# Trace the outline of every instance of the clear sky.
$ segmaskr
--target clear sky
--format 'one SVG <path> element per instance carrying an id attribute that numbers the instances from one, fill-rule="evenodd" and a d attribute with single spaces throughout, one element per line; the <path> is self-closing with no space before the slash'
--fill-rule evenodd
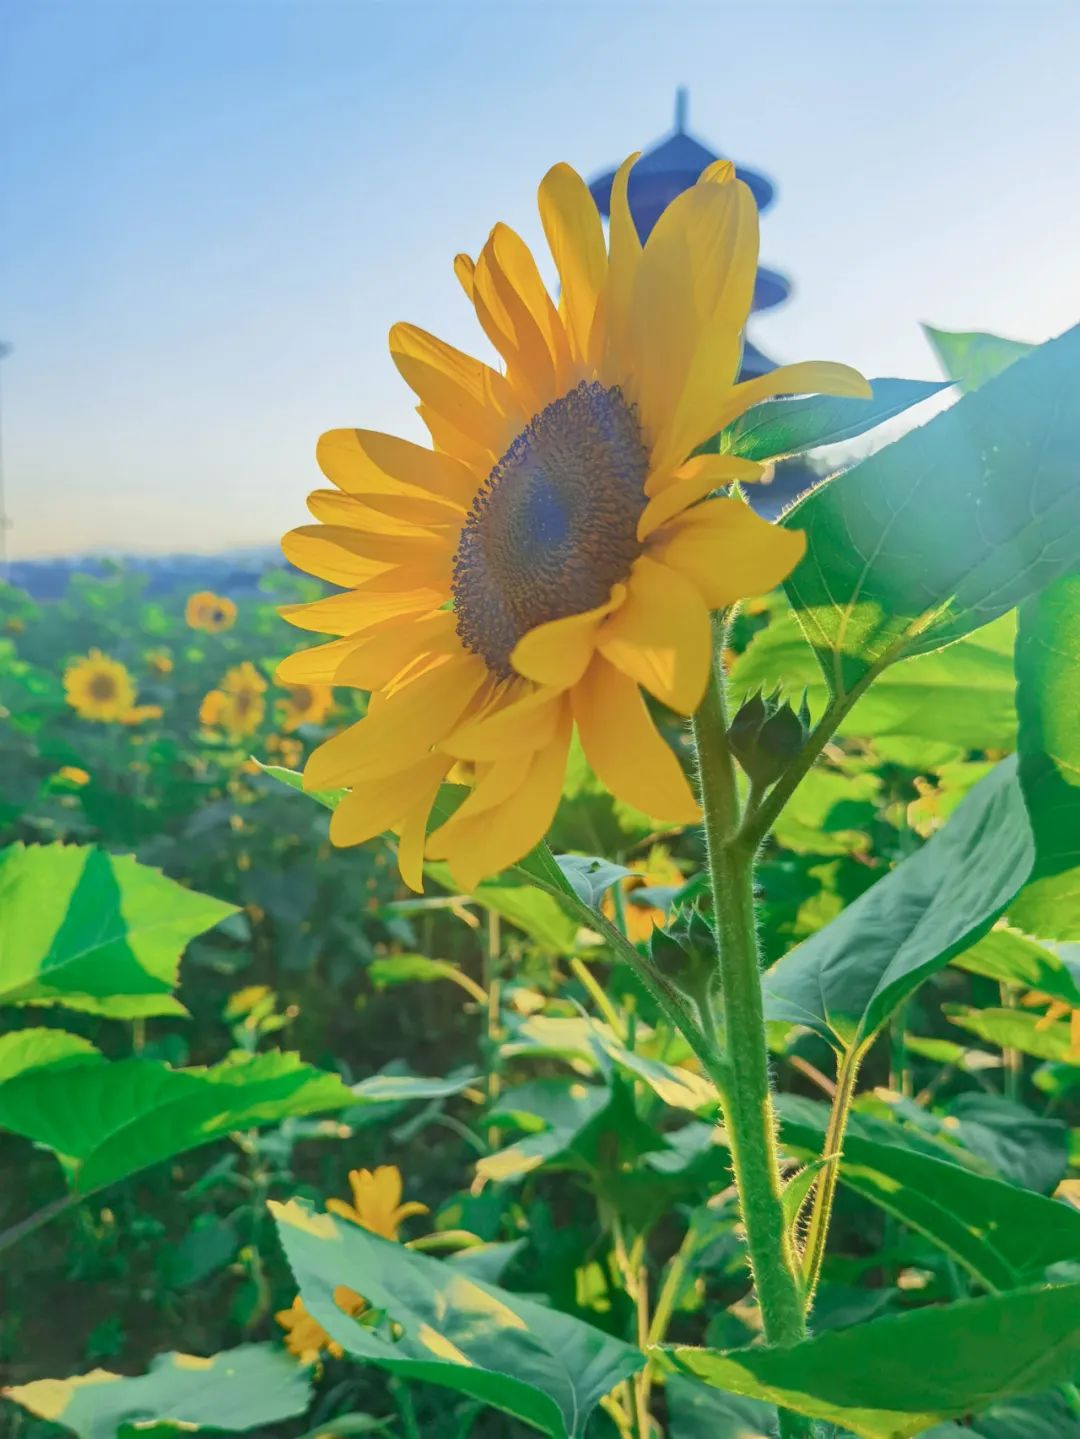
<path id="1" fill-rule="evenodd" d="M 492 222 L 503 218 L 536 242 L 535 186 L 549 164 L 566 159 L 589 177 L 669 130 L 676 85 L 690 86 L 690 129 L 717 150 L 773 176 L 780 195 L 763 222 L 762 259 L 794 277 L 794 298 L 751 328 L 754 339 L 777 359 L 844 359 L 871 375 L 936 375 L 918 321 L 1044 340 L 1080 318 L 1080 4 L 1075 0 L 744 0 L 738 4 L 656 0 L 563 0 L 0 0 L 0 335 L 16 346 L 3 365 L 5 468 L 15 556 L 93 549 L 202 550 L 267 542 L 305 517 L 304 495 L 318 484 L 313 445 L 321 429 L 347 424 L 420 433 L 384 343 L 392 321 L 409 318 L 466 347 L 477 341 L 450 264 L 456 250 L 478 251 Z"/>

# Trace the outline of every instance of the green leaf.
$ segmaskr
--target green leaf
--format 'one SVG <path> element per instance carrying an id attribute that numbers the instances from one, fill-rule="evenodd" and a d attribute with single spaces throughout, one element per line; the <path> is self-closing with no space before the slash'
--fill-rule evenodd
<path id="1" fill-rule="evenodd" d="M 1071 1027 L 1068 1021 L 1047 1022 L 1043 1016 L 1024 1010 L 991 1008 L 977 1009 L 959 1005 L 942 1005 L 942 1011 L 952 1023 L 999 1048 L 1012 1048 L 1043 1060 L 1080 1062 L 1080 1054 L 1074 1046 Z"/>
<path id="2" fill-rule="evenodd" d="M 876 738 L 903 736 L 975 748 L 1010 750 L 1015 747 L 1017 727 L 1013 654 L 1016 631 L 1016 615 L 1011 612 L 942 651 L 921 655 L 885 670 L 842 719 L 837 732 L 842 735 Z M 784 694 L 797 700 L 805 690 L 813 713 L 823 710 L 828 696 L 818 664 L 793 612 L 774 617 L 756 636 L 731 669 L 733 694 L 740 700 L 755 691 L 781 688 Z"/>
<path id="3" fill-rule="evenodd" d="M 939 1421 L 977 1412 L 1006 1397 L 1037 1392 L 1072 1379 L 1080 1357 L 1080 1283 L 1049 1288 L 1039 1287 L 942 1307 L 930 1307 L 827 1333 L 786 1348 L 750 1348 L 725 1353 L 684 1347 L 668 1351 L 679 1366 L 714 1386 L 842 1425 L 861 1439 L 911 1439 Z"/>
<path id="4" fill-rule="evenodd" d="M 1080 939 L 1080 606 L 1080 573 L 1060 580 L 1021 607 L 1016 656 L 1020 779 L 1035 836 L 1036 860 L 1031 880 L 1010 914 L 1022 929 L 1046 939 Z"/>
<path id="5" fill-rule="evenodd" d="M 900 440 L 813 491 L 786 515 L 784 525 L 806 532 L 808 552 L 786 582 L 786 590 L 833 694 L 844 696 L 884 665 L 949 644 L 1001 615 L 1075 566 L 1080 544 L 1080 408 L 1074 402 L 1080 375 L 1080 327 L 1076 327 Z"/>
<path id="6" fill-rule="evenodd" d="M 299 792 L 331 811 L 335 810 L 349 790 L 343 788 L 323 791 L 312 791 L 304 788 L 302 773 L 277 765 L 267 765 L 253 757 L 255 763 L 262 773 Z"/>
<path id="7" fill-rule="evenodd" d="M 271 1052 L 251 1057 L 238 1057 L 207 1069 L 176 1070 L 149 1060 L 134 1059 L 82 1065 L 76 1084 L 65 1067 L 37 1069 L 17 1076 L 0 1087 L 0 1129 L 10 1130 L 53 1150 L 62 1163 L 72 1191 L 85 1195 L 146 1167 L 241 1129 L 275 1123 L 286 1117 L 347 1108 L 357 1099 L 337 1076 L 301 1063 L 295 1055 Z"/>
<path id="8" fill-rule="evenodd" d="M 756 1400 L 723 1393 L 707 1385 L 678 1374 L 670 1374 L 665 1385 L 669 1418 L 669 1439 L 761 1439 L 774 1433 L 776 1425 L 775 1406 Z"/>
<path id="9" fill-rule="evenodd" d="M 606 892 L 621 879 L 633 873 L 630 869 L 601 857 L 572 855 L 560 855 L 555 861 L 565 879 L 582 902 L 594 909 L 598 909 Z"/>
<path id="10" fill-rule="evenodd" d="M 0 910 L 5 918 L 0 937 L 0 1004 L 61 1004 L 68 1008 L 118 1018 L 187 1013 L 173 994 L 181 954 L 188 941 L 236 912 L 235 906 L 193 892 L 127 856 L 115 856 L 90 847 L 58 845 L 28 847 L 17 844 L 0 853 Z"/>
<path id="11" fill-rule="evenodd" d="M 375 1075 L 352 1086 L 349 1091 L 351 1096 L 350 1105 L 359 1101 L 363 1104 L 397 1104 L 405 1102 L 448 1097 L 461 1092 L 477 1081 L 477 1075 L 473 1074 L 443 1079 L 428 1078 L 406 1074 L 383 1074 Z"/>
<path id="12" fill-rule="evenodd" d="M 72 1066 L 104 1061 L 101 1053 L 90 1041 L 63 1031 L 45 1028 L 29 1028 L 0 1036 L 0 1084 L 26 1071 L 48 1068 L 68 1068 Z"/>
<path id="13" fill-rule="evenodd" d="M 1080 1252 L 1080 1212 L 1066 1204 L 903 1146 L 882 1144 L 850 1134 L 845 1138 L 839 1176 L 842 1183 L 935 1243 L 990 1288 L 1007 1289 L 1040 1277 L 1049 1265 L 1075 1259 Z M 781 1128 L 785 1146 L 812 1156 L 819 1151 L 822 1134 L 804 1125 L 785 1120 Z"/>
<path id="14" fill-rule="evenodd" d="M 863 399 L 822 396 L 767 401 L 753 407 L 724 431 L 721 440 L 724 451 L 757 461 L 779 458 L 853 438 L 872 429 L 947 387 L 949 382 L 879 378 L 871 381 L 872 399 Z"/>
<path id="15" fill-rule="evenodd" d="M 951 381 L 957 382 L 967 391 L 973 390 L 1000 374 L 1017 360 L 1031 353 L 1035 346 L 1029 343 L 1011 340 L 985 332 L 951 332 L 938 329 L 924 324 L 922 328 Z"/>
<path id="16" fill-rule="evenodd" d="M 250 1343 L 206 1359 L 177 1352 L 156 1356 L 147 1374 L 132 1378 L 100 1370 L 72 1379 L 47 1379 L 5 1389 L 3 1395 L 41 1418 L 60 1424 L 84 1439 L 115 1439 L 125 1424 L 137 1432 L 155 1421 L 181 1429 L 240 1432 L 292 1418 L 306 1411 L 311 1397 L 311 1374 L 277 1346 Z"/>
<path id="17" fill-rule="evenodd" d="M 643 1356 L 632 1347 L 559 1312 L 469 1277 L 461 1268 L 421 1255 L 354 1225 L 310 1213 L 295 1202 L 271 1205 L 280 1238 L 306 1309 L 349 1354 L 406 1378 L 442 1385 L 512 1415 L 554 1439 L 579 1439 L 599 1398 L 642 1366 Z M 354 1320 L 333 1299 L 341 1285 L 363 1296 L 372 1310 L 386 1315 L 377 1323 Z"/>
<path id="18" fill-rule="evenodd" d="M 1007 928 L 995 928 L 972 947 L 954 958 L 952 962 L 956 967 L 1006 983 L 1018 984 L 1050 995 L 1076 1007 L 1080 1007 L 1080 950 L 1075 946 L 1063 946 L 1060 953 Z"/>
<path id="19" fill-rule="evenodd" d="M 1034 852 L 1012 758 L 1001 763 L 972 790 L 943 829 L 851 904 L 833 921 L 782 959 L 765 975 L 766 1018 L 808 1027 L 841 1049 L 863 1045 L 876 1033 L 893 1009 L 925 979 L 986 932 L 1009 903 L 1030 868 Z"/>
<path id="20" fill-rule="evenodd" d="M 575 949 L 581 923 L 568 914 L 562 901 L 551 894 L 530 883 L 503 884 L 484 882 L 471 893 L 470 900 L 515 925 L 542 946 L 562 955 Z M 425 866 L 425 872 L 450 893 L 460 893 L 446 864 L 429 862 Z"/>

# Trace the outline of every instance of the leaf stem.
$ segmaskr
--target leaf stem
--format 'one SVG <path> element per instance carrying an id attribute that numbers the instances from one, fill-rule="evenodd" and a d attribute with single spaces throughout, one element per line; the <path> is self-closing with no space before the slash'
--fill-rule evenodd
<path id="1" fill-rule="evenodd" d="M 816 1182 L 803 1255 L 802 1268 L 806 1310 L 809 1310 L 819 1278 L 827 1241 L 839 1172 L 843 1142 L 864 1048 L 848 1049 L 838 1064 L 836 1089 L 833 1099 L 822 1151 L 825 1162 Z"/>
<path id="2" fill-rule="evenodd" d="M 753 863 L 758 840 L 747 837 L 742 825 L 734 760 L 728 744 L 723 672 L 715 663 L 706 694 L 693 720 L 717 939 L 723 1010 L 721 1022 L 723 1048 L 721 1098 L 748 1251 L 767 1343 L 788 1346 L 805 1336 L 805 1324 L 797 1260 L 781 1204 L 781 1182 L 765 1033 L 753 894 Z M 805 1434 L 805 1423 L 796 1416 L 781 1412 L 781 1436 Z M 758 809 L 759 816 L 765 812 L 768 799 Z"/>

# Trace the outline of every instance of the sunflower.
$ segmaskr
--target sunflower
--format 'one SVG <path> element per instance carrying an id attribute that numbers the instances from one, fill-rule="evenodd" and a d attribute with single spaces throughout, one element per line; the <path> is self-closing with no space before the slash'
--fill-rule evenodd
<path id="1" fill-rule="evenodd" d="M 219 596 L 207 590 L 190 595 L 187 601 L 185 611 L 185 621 L 191 628 L 211 632 L 217 632 L 228 629 L 235 623 L 237 608 L 234 602 L 226 597 Z"/>
<path id="2" fill-rule="evenodd" d="M 286 732 L 290 733 L 304 724 L 321 724 L 334 706 L 333 688 L 324 684 L 296 684 L 287 687 L 287 697 L 281 704 L 281 721 Z"/>
<path id="3" fill-rule="evenodd" d="M 210 691 L 204 696 L 199 713 L 200 722 L 208 727 L 224 730 L 233 738 L 247 736 L 258 730 L 265 714 L 265 700 L 266 682 L 249 660 L 226 671 L 219 688 Z"/>
<path id="4" fill-rule="evenodd" d="M 751 193 L 728 162 L 717 162 L 667 208 L 642 247 L 626 201 L 632 156 L 614 180 L 609 245 L 585 182 L 565 164 L 551 169 L 539 188 L 540 214 L 562 287 L 556 307 L 528 249 L 514 231 L 496 224 L 477 260 L 459 254 L 455 272 L 504 368 L 498 371 L 409 324 L 393 326 L 389 350 L 431 435 L 431 448 L 367 430 L 331 430 L 318 444 L 317 461 L 337 490 L 317 490 L 308 503 L 318 523 L 293 530 L 282 543 L 288 560 L 346 592 L 282 611 L 291 623 L 338 638 L 283 662 L 282 682 L 347 684 L 372 692 L 367 716 L 314 751 L 304 782 L 312 790 L 352 787 L 333 815 L 331 836 L 336 845 L 355 845 L 389 828 L 399 832 L 399 866 L 408 884 L 419 890 L 424 856 L 445 861 L 464 890 L 525 855 L 546 834 L 557 807 L 574 726 L 593 770 L 617 797 L 663 823 L 689 823 L 700 816 L 692 788 L 646 708 L 643 690 L 679 714 L 692 715 L 704 695 L 712 654 L 710 612 L 776 586 L 804 552 L 804 535 L 763 522 L 737 495 L 713 492 L 761 477 L 762 467 L 731 455 L 694 453 L 751 405 L 780 392 L 867 396 L 866 380 L 846 366 L 806 362 L 736 382 L 757 264 L 757 213 Z M 475 782 L 457 810 L 427 834 L 434 796 L 457 761 L 471 762 Z"/>
<path id="5" fill-rule="evenodd" d="M 66 669 L 63 679 L 67 703 L 83 718 L 100 722 L 125 722 L 135 705 L 136 691 L 134 681 L 125 666 L 94 648 L 85 656 L 71 662 Z"/>
<path id="6" fill-rule="evenodd" d="M 147 664 L 158 674 L 164 676 L 170 674 L 173 669 L 173 659 L 167 650 L 163 648 L 149 650 L 144 657 Z"/>

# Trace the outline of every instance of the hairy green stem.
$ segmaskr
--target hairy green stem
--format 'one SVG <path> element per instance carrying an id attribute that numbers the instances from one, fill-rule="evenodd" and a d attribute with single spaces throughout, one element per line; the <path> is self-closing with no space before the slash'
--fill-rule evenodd
<path id="1" fill-rule="evenodd" d="M 825 1163 L 816 1182 L 803 1255 L 802 1267 L 805 1304 L 809 1310 L 818 1281 L 825 1252 L 838 1179 L 843 1142 L 864 1049 L 848 1050 L 838 1065 L 836 1091 L 833 1099 L 822 1152 Z"/>
<path id="2" fill-rule="evenodd" d="M 753 894 L 753 867 L 757 841 L 748 842 L 740 833 L 740 806 L 733 758 L 728 744 L 723 675 L 717 667 L 693 722 L 716 928 L 722 997 L 722 1104 L 749 1256 L 766 1339 L 772 1345 L 789 1345 L 805 1336 L 805 1323 L 797 1260 L 781 1203 L 781 1181 L 767 1052 Z M 806 1424 L 795 1415 L 781 1413 L 782 1439 L 806 1433 Z"/>

